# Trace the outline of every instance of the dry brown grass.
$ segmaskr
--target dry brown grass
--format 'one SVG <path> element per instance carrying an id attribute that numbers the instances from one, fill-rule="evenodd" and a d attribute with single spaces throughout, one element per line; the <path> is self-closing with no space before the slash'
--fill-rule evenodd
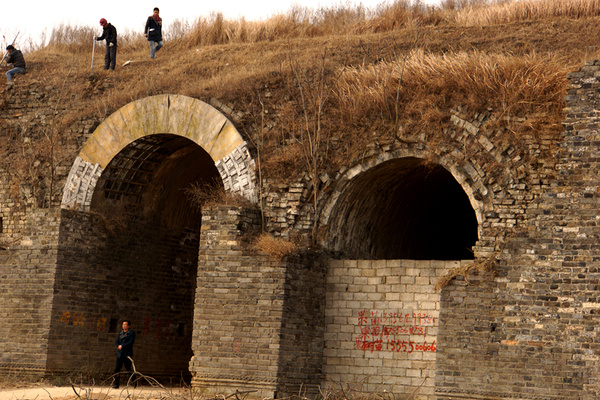
<path id="1" fill-rule="evenodd" d="M 397 0 L 391 3 L 382 3 L 374 9 L 367 9 L 362 4 L 356 5 L 343 4 L 315 9 L 295 5 L 286 13 L 276 14 L 263 21 L 227 20 L 220 12 L 200 19 L 190 25 L 190 30 L 187 35 L 181 35 L 181 42 L 189 46 L 201 46 L 240 43 L 255 43 L 259 42 L 336 35 L 375 33 L 389 31 L 417 23 L 422 24 L 438 24 L 447 17 L 447 11 L 408 0 Z M 176 24 L 175 31 L 181 32 L 181 21 Z"/>
<path id="2" fill-rule="evenodd" d="M 460 276 L 464 277 L 468 284 L 475 280 L 474 277 L 479 277 L 479 280 L 488 281 L 494 278 L 496 272 L 495 267 L 495 261 L 494 257 L 489 257 L 484 259 L 475 261 L 452 269 L 438 280 L 435 285 L 435 290 L 440 290 L 452 282 L 456 277 Z"/>
<path id="3" fill-rule="evenodd" d="M 249 206 L 253 206 L 251 202 L 238 194 L 227 191 L 220 185 L 216 184 L 211 186 L 202 185 L 193 183 L 184 192 L 191 204 L 199 209 L 216 205 L 238 206 L 240 207 Z"/>
<path id="4" fill-rule="evenodd" d="M 478 3 L 461 8 L 456 14 L 455 19 L 457 24 L 468 26 L 479 26 L 509 23 L 519 21 L 525 21 L 547 19 L 553 17 L 584 18 L 592 18 L 600 15 L 600 0 L 523 0 L 519 1 L 495 1 L 490 4 L 483 2 Z"/>
<path id="5" fill-rule="evenodd" d="M 256 238 L 253 247 L 263 253 L 267 254 L 276 259 L 279 260 L 286 256 L 291 255 L 298 251 L 299 247 L 297 244 L 282 238 L 277 238 L 267 233 L 263 233 Z"/>
<path id="6" fill-rule="evenodd" d="M 600 42 L 600 33 L 590 0 L 567 1 L 577 12 L 552 14 L 525 22 L 517 14 L 505 23 L 485 22 L 483 16 L 503 7 L 522 7 L 535 1 L 492 3 L 477 1 L 444 1 L 444 7 L 435 8 L 400 0 L 373 10 L 344 6 L 313 11 L 298 7 L 262 22 L 228 21 L 217 14 L 190 24 L 179 22 L 154 61 L 149 60 L 147 42 L 139 35 L 120 33 L 117 71 L 111 74 L 101 71 L 104 47 L 97 45 L 94 75 L 90 80 L 91 31 L 78 27 L 60 27 L 53 32 L 49 45 L 26 55 L 29 73 L 17 79 L 16 85 L 61 88 L 60 106 L 53 127 L 69 127 L 73 121 L 91 118 L 100 121 L 127 103 L 153 94 L 174 93 L 190 96 L 208 102 L 214 97 L 245 115 L 235 126 L 260 150 L 262 170 L 266 176 L 287 180 L 305 170 L 300 142 L 304 122 L 291 60 L 306 77 L 320 70 L 325 53 L 325 83 L 332 94 L 323 105 L 322 130 L 327 133 L 322 154 L 324 168 L 334 171 L 363 153 L 367 145 L 393 139 L 400 125 L 408 133 L 423 130 L 442 132 L 452 109 L 463 108 L 474 111 L 491 109 L 498 121 L 510 121 L 502 117 L 528 117 L 507 127 L 517 138 L 521 133 L 560 132 L 567 72 L 576 69 L 587 59 L 600 56 L 590 43 Z M 456 16 L 467 11 L 480 16 L 481 25 L 458 21 Z M 45 148 L 19 142 L 6 151 L 27 147 L 26 154 Z M 9 168 L 3 164 L 1 168 L 26 176 L 33 174 Z M 25 169 L 37 161 L 31 158 L 19 164 Z M 546 1 L 548 9 L 563 2 Z M 127 60 L 133 61 L 128 67 L 120 67 Z"/>
<path id="7" fill-rule="evenodd" d="M 315 9 L 294 5 L 285 13 L 275 14 L 262 21 L 232 20 L 225 18 L 222 13 L 214 13 L 191 22 L 177 18 L 165 26 L 165 39 L 171 42 L 176 41 L 186 47 L 206 46 L 228 44 L 252 43 L 336 35 L 368 34 L 398 31 L 417 26 L 451 26 L 456 27 L 485 26 L 560 17 L 577 18 L 595 18 L 600 12 L 600 0 L 443 0 L 439 7 L 427 5 L 419 1 L 407 0 L 396 0 L 390 3 L 382 2 L 374 8 L 367 8 L 362 5 L 341 4 Z M 47 46 L 71 52 L 86 51 L 97 29 L 89 26 L 71 26 L 63 24 L 53 28 L 48 37 Z M 119 32 L 119 42 L 128 46 L 143 47 L 145 40 L 140 33 L 124 30 Z M 39 44 L 32 47 L 39 50 Z M 28 42 L 22 37 L 20 42 Z"/>
<path id="8" fill-rule="evenodd" d="M 562 109 L 563 91 L 567 82 L 566 75 L 569 69 L 557 56 L 533 54 L 520 56 L 503 54 L 485 53 L 479 51 L 437 54 L 417 50 L 404 60 L 398 60 L 360 67 L 349 67 L 345 69 L 338 86 L 337 97 L 351 123 L 356 124 L 358 116 L 369 114 L 378 115 L 382 120 L 393 121 L 397 118 L 404 119 L 409 115 L 414 122 L 425 120 L 435 122 L 446 116 L 442 111 L 456 105 L 478 112 L 490 108 L 496 111 L 499 118 L 520 116 L 555 115 Z"/>

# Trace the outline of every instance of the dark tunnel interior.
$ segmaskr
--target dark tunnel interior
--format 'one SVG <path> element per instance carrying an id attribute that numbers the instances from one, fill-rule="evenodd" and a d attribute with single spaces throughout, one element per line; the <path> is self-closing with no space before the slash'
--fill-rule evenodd
<path id="1" fill-rule="evenodd" d="M 89 315 L 103 313 L 116 321 L 126 316 L 137 324 L 136 346 L 139 350 L 136 361 L 140 367 L 152 372 L 153 376 L 189 378 L 189 361 L 192 357 L 191 344 L 202 210 L 191 198 L 189 189 L 193 186 L 199 188 L 201 197 L 217 185 L 222 186 L 218 171 L 210 155 L 193 141 L 176 135 L 162 134 L 142 137 L 121 150 L 104 169 L 94 192 L 91 209 L 96 216 L 80 220 L 90 222 L 78 224 L 74 214 L 72 239 L 65 238 L 64 259 L 69 268 L 65 268 L 64 287 L 73 288 L 71 292 L 64 290 L 64 295 L 86 300 L 79 302 L 78 307 Z M 78 281 L 77 273 L 103 278 L 91 280 L 81 287 L 70 283 Z M 90 357 L 102 360 L 101 348 L 98 344 Z"/>
<path id="2" fill-rule="evenodd" d="M 438 164 L 428 163 L 416 158 L 404 158 L 386 162 L 359 175 L 347 184 L 330 219 L 328 240 L 333 250 L 340 252 L 343 257 L 361 259 L 463 260 L 475 258 L 471 250 L 477 240 L 477 219 L 467 195 L 451 173 Z"/>
<path id="3" fill-rule="evenodd" d="M 201 220 L 201 210 L 191 202 L 189 190 L 193 185 L 206 188 L 222 185 L 218 172 L 210 155 L 199 146 L 187 138 L 168 134 L 145 136 L 130 144 L 115 156 L 103 172 L 92 200 L 92 208 L 98 210 L 119 207 L 119 211 L 154 221 L 162 226 L 193 228 L 199 228 Z"/>

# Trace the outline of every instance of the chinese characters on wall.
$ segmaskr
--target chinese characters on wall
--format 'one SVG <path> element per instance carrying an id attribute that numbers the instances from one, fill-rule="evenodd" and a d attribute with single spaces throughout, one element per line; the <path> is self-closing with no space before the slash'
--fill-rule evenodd
<path id="1" fill-rule="evenodd" d="M 358 314 L 357 324 L 360 330 L 355 342 L 355 349 L 373 352 L 379 351 L 412 353 L 416 352 L 436 352 L 435 337 L 428 336 L 428 331 L 437 324 L 437 319 L 429 314 L 418 312 L 385 312 L 377 310 L 361 310 Z"/>
<path id="2" fill-rule="evenodd" d="M 113 331 L 116 332 L 120 330 L 120 322 L 115 319 L 112 321 L 103 316 L 95 315 L 87 315 L 83 312 L 63 311 L 60 317 L 60 322 L 69 325 L 95 330 L 100 332 L 109 331 L 112 323 L 113 325 Z M 177 325 L 173 324 L 171 320 L 164 320 L 160 318 L 156 318 L 152 319 L 150 316 L 146 316 L 142 322 L 141 334 L 152 334 L 158 339 L 168 339 L 175 336 L 182 336 L 178 331 L 178 327 L 182 324 Z"/>

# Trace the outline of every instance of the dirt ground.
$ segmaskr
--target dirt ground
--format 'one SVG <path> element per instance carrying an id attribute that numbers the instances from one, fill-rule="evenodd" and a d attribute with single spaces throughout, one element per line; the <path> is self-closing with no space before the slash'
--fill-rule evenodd
<path id="1" fill-rule="evenodd" d="M 137 397 L 139 399 L 181 399 L 185 397 L 186 388 L 164 388 L 145 386 L 136 388 L 130 387 L 122 387 L 118 389 L 113 389 L 108 386 L 75 387 L 71 386 L 52 386 L 36 385 L 31 387 L 4 388 L 0 389 L 0 400 L 88 400 L 92 399 L 103 400 L 114 400 Z"/>

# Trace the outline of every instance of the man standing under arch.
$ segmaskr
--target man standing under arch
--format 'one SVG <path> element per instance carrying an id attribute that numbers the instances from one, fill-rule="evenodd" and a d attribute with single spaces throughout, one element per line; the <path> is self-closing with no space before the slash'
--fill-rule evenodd
<path id="1" fill-rule="evenodd" d="M 135 340 L 135 332 L 131 328 L 131 324 L 130 320 L 124 320 L 122 324 L 122 330 L 118 335 L 116 340 L 117 352 L 117 358 L 114 373 L 114 378 L 112 388 L 118 388 L 120 383 L 120 372 L 124 364 L 126 370 L 130 373 L 133 373 L 132 361 L 129 357 L 133 357 L 133 347 Z"/>

